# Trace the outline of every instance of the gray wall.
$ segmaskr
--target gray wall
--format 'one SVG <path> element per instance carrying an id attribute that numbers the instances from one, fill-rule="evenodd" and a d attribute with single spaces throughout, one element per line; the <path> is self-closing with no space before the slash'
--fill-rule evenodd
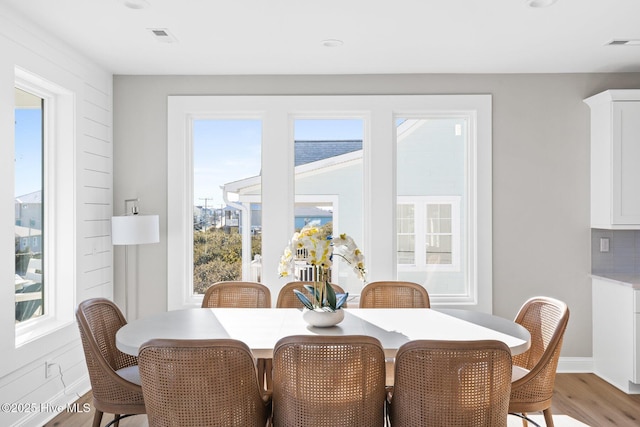
<path id="1" fill-rule="evenodd" d="M 563 357 L 591 357 L 591 293 L 590 280 L 591 234 L 589 218 L 589 109 L 582 99 L 607 89 L 640 88 L 640 73 L 629 74 L 474 75 L 256 76 L 114 76 L 114 205 L 116 209 L 124 198 L 139 196 L 142 212 L 161 214 L 161 244 L 147 245 L 139 249 L 139 283 L 142 300 L 138 315 L 143 316 L 166 309 L 166 271 L 167 137 L 167 95 L 196 95 L 377 94 L 493 94 L 493 241 L 494 313 L 512 319 L 523 302 L 531 296 L 546 295 L 565 300 L 572 311 L 563 349 Z M 123 260 L 116 256 L 116 283 L 122 283 Z"/>

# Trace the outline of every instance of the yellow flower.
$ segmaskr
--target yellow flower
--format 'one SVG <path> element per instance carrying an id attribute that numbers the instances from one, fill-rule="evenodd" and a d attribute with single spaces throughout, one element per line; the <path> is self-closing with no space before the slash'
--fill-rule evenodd
<path id="1" fill-rule="evenodd" d="M 281 277 L 292 275 L 297 258 L 299 262 L 305 262 L 309 265 L 327 270 L 331 268 L 334 254 L 342 258 L 352 267 L 358 278 L 364 281 L 366 274 L 364 264 L 364 256 L 352 238 L 345 233 L 341 233 L 338 237 L 333 238 L 324 234 L 326 230 L 313 224 L 309 224 L 294 234 L 289 244 L 285 249 L 278 269 Z"/>

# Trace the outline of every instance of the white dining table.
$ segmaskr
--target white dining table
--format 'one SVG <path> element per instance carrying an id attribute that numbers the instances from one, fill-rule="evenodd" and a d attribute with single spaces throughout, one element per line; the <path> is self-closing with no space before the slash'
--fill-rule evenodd
<path id="1" fill-rule="evenodd" d="M 328 328 L 312 327 L 306 324 L 299 309 L 259 308 L 191 308 L 160 313 L 130 322 L 116 332 L 116 346 L 122 352 L 137 356 L 141 345 L 151 339 L 212 339 L 227 338 L 236 339 L 246 343 L 256 358 L 272 358 L 274 346 L 280 338 L 293 335 L 363 335 L 375 337 L 381 342 L 386 357 L 393 358 L 400 346 L 410 341 L 423 339 L 460 341 L 475 340 L 498 340 L 507 344 L 513 355 L 523 353 L 530 347 L 530 335 L 526 329 L 510 320 L 488 314 L 464 310 L 406 309 L 366 309 L 346 308 L 344 320 L 340 324 Z"/>

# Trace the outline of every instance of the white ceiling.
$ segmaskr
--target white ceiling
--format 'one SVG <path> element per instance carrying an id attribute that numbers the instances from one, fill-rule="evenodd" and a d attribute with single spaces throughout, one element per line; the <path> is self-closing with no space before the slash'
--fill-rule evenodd
<path id="1" fill-rule="evenodd" d="M 52 33 L 114 74 L 359 74 L 382 73 L 562 73 L 585 72 L 640 72 L 640 46 L 606 46 L 613 39 L 640 39 L 640 0 L 560 0 L 549 8 L 531 8 L 522 0 L 283 0 L 128 0 L 146 3 L 146 8 L 136 10 L 126 7 L 124 0 L 0 0 L 35 24 Z M 177 40 L 176 44 L 160 43 L 151 35 L 150 28 L 166 28 Z M 324 47 L 321 42 L 326 39 L 339 39 L 345 43 L 339 47 Z"/>

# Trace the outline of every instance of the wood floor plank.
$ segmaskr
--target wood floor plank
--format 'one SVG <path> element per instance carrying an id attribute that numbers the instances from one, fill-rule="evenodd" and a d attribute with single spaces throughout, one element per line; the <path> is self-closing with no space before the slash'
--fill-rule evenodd
<path id="1" fill-rule="evenodd" d="M 565 414 L 593 427 L 607 426 L 636 427 L 640 425 L 640 395 L 628 395 L 593 374 L 557 374 L 552 405 L 553 414 Z"/>
<path id="2" fill-rule="evenodd" d="M 583 373 L 575 374 L 557 374 L 552 405 L 553 415 L 567 415 L 583 423 L 593 427 L 635 427 L 640 426 L 640 395 L 627 395 L 595 375 Z M 61 413 L 43 427 L 91 427 L 95 409 L 85 413 Z M 148 427 L 147 416 L 137 415 L 120 421 L 120 427 Z M 114 418 L 111 414 L 105 414 L 102 421 L 102 427 Z M 91 402 L 91 394 L 89 393 L 79 399 L 78 403 Z"/>

